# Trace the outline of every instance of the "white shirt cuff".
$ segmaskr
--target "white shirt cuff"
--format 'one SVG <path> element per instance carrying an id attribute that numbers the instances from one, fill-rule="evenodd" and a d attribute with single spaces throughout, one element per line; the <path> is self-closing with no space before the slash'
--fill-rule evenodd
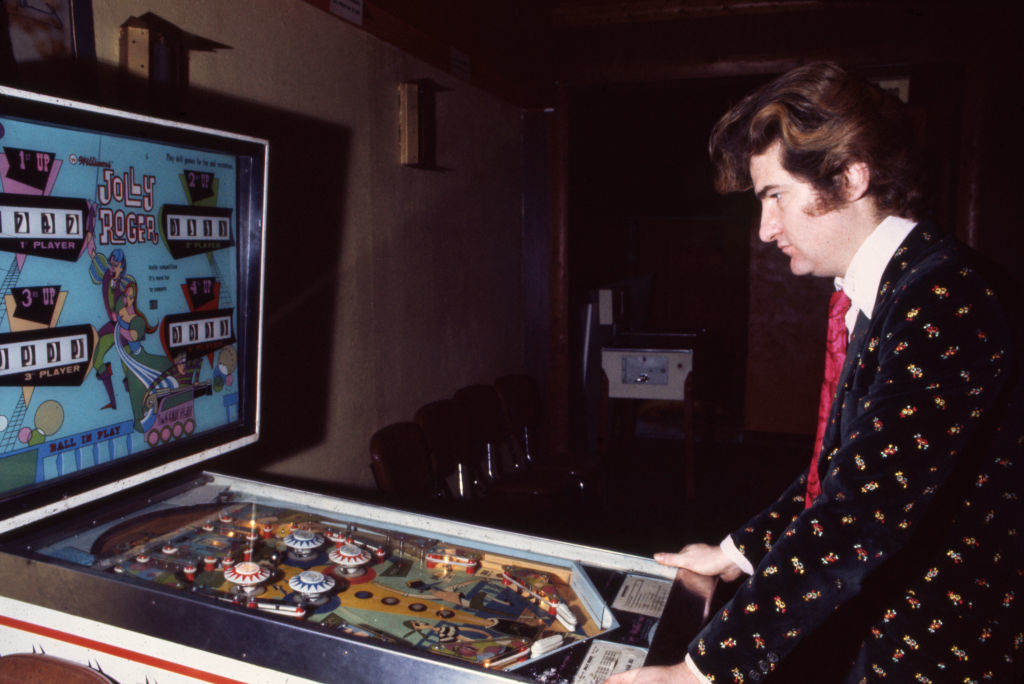
<path id="1" fill-rule="evenodd" d="M 754 574 L 754 568 L 750 562 L 739 550 L 736 546 L 730 535 L 725 538 L 720 544 L 721 549 L 727 558 L 740 568 L 745 574 L 750 575 Z"/>
<path id="2" fill-rule="evenodd" d="M 693 661 L 690 655 L 687 653 L 685 660 L 686 665 L 698 680 L 703 684 L 711 684 L 710 680 L 702 674 Z"/>

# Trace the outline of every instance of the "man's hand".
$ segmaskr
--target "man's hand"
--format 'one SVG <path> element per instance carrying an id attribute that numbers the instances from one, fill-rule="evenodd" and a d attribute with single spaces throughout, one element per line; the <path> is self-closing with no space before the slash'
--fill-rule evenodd
<path id="1" fill-rule="evenodd" d="M 694 675 L 684 661 L 674 666 L 659 666 L 645 667 L 616 674 L 607 680 L 604 684 L 700 684 L 700 680 Z"/>
<path id="2" fill-rule="evenodd" d="M 730 582 L 742 576 L 742 570 L 726 556 L 719 546 L 698 543 L 685 546 L 677 553 L 658 553 L 654 555 L 654 560 L 666 566 L 686 569 L 701 575 L 717 577 L 726 582 Z"/>

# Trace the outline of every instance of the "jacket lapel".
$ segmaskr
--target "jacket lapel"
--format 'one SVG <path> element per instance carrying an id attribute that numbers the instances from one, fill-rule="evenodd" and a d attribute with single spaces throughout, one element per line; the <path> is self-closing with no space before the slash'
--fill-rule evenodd
<path id="1" fill-rule="evenodd" d="M 877 319 L 879 313 L 888 303 L 898 288 L 900 279 L 922 259 L 926 253 L 937 246 L 939 242 L 939 237 L 934 225 L 930 222 L 921 222 L 911 231 L 894 253 L 881 278 L 872 315 L 872 319 Z"/>
<path id="2" fill-rule="evenodd" d="M 843 417 L 849 390 L 858 366 L 862 361 L 873 321 L 877 321 L 880 314 L 888 305 L 899 288 L 899 281 L 924 255 L 938 244 L 938 235 L 933 225 L 923 221 L 915 227 L 896 251 L 883 272 L 871 319 L 862 312 L 859 313 L 847 347 L 847 353 L 838 385 L 837 395 L 830 409 L 829 418 L 823 438 L 822 458 L 818 460 L 819 474 L 823 480 L 832 454 L 841 444 Z"/>

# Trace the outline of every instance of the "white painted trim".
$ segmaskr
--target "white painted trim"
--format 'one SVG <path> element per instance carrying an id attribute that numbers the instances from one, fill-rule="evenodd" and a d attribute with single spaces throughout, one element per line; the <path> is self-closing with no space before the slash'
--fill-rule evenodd
<path id="1" fill-rule="evenodd" d="M 202 674 L 210 675 L 204 681 L 228 680 L 242 682 L 271 682 L 285 684 L 313 684 L 312 680 L 305 679 L 155 637 L 9 598 L 0 596 L 0 616 L 28 624 L 25 630 L 0 621 L 0 650 L 2 654 L 42 652 L 96 669 L 116 681 L 125 682 L 158 681 L 162 684 L 183 684 L 203 681 Z M 167 663 L 167 669 L 160 666 L 160 660 Z M 191 670 L 195 676 L 184 674 Z"/>

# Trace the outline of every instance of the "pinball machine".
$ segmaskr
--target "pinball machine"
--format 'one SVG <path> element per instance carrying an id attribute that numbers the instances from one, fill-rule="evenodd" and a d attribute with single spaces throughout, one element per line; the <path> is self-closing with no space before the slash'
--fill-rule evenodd
<path id="1" fill-rule="evenodd" d="M 7 259 L 0 312 L 0 665 L 17 655 L 53 659 L 113 682 L 489 681 L 598 682 L 614 672 L 648 663 L 675 662 L 707 613 L 710 587 L 699 577 L 678 575 L 648 559 L 224 475 L 206 469 L 215 458 L 259 439 L 260 349 L 267 145 L 263 140 L 0 88 L 0 260 Z"/>

